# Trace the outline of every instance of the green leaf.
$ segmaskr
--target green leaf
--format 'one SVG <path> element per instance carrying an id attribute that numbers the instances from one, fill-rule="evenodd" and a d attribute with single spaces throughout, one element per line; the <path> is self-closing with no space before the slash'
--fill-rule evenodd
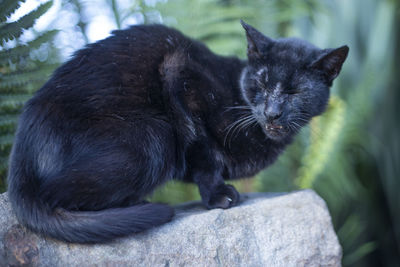
<path id="1" fill-rule="evenodd" d="M 350 266 L 352 265 L 373 251 L 377 248 L 377 246 L 376 242 L 368 242 L 363 244 L 350 254 L 345 256 L 343 260 L 343 264 L 346 266 Z"/>
<path id="2" fill-rule="evenodd" d="M 0 4 L 1 5 L 0 14 L 0 23 L 1 23 L 5 22 L 10 15 L 16 10 L 19 8 L 21 3 L 25 2 L 25 0 L 15 1 L 17 0 L 2 0 Z"/>
<path id="3" fill-rule="evenodd" d="M 364 232 L 365 234 L 365 227 L 362 223 L 358 215 L 352 214 L 347 217 L 345 221 L 341 227 L 337 232 L 337 234 L 340 238 L 343 243 L 344 248 L 345 250 L 349 250 L 355 245 L 357 241 Z"/>
<path id="4" fill-rule="evenodd" d="M 50 72 L 59 65 L 57 64 L 48 64 L 49 61 L 43 62 L 33 60 L 29 55 L 33 51 L 52 39 L 57 31 L 48 31 L 22 46 L 16 41 L 17 46 L 7 50 L 0 51 L 0 153 L 0 191 L 5 190 L 5 180 L 7 173 L 7 168 L 8 158 L 14 137 L 13 135 L 17 124 L 18 116 L 23 105 L 32 95 L 30 94 L 38 89 L 47 77 Z M 1 0 L 0 20 L 3 19 L 0 23 L 0 45 L 8 40 L 16 39 L 20 37 L 24 29 L 28 29 L 33 26 L 36 20 L 51 7 L 52 1 L 40 5 L 37 9 L 22 17 L 17 21 L 9 23 L 5 22 L 7 16 L 13 12 L 19 5 L 20 1 L 10 0 Z M 49 60 L 53 62 L 56 60 Z"/>
<path id="5" fill-rule="evenodd" d="M 7 74 L 0 76 L 0 88 L 11 88 L 21 86 L 29 83 L 34 81 L 43 80 L 43 78 L 46 78 L 47 74 L 55 68 L 59 64 L 49 64 L 49 65 L 42 66 L 44 67 L 34 69 L 15 72 Z"/>
<path id="6" fill-rule="evenodd" d="M 8 158 L 9 157 L 0 157 L 0 170 L 2 170 L 6 168 L 7 168 Z"/>
<path id="7" fill-rule="evenodd" d="M 0 115 L 0 127 L 8 126 L 13 124 L 17 123 L 19 115 Z"/>
<path id="8" fill-rule="evenodd" d="M 296 181 L 300 188 L 310 188 L 318 176 L 329 162 L 329 156 L 335 148 L 335 145 L 343 128 L 345 123 L 346 105 L 339 97 L 332 96 L 326 112 L 322 116 L 314 118 L 311 123 L 311 142 L 307 152 L 302 159 L 302 165 L 299 170 L 299 174 Z M 323 134 L 321 133 L 323 128 Z"/>
<path id="9" fill-rule="evenodd" d="M 41 5 L 35 10 L 29 13 L 22 17 L 17 21 L 9 23 L 3 24 L 5 25 L 0 26 L 0 37 L 3 42 L 6 41 L 12 40 L 19 37 L 23 32 L 24 29 L 27 29 L 33 26 L 36 20 L 37 19 L 42 15 L 51 7 L 53 2 L 51 1 Z"/>
<path id="10" fill-rule="evenodd" d="M 19 107 L 23 105 L 31 96 L 30 94 L 28 95 L 0 95 L 0 109 L 2 109 L 6 107 Z"/>
<path id="11" fill-rule="evenodd" d="M 0 65 L 4 65 L 8 64 L 10 60 L 12 61 L 17 59 L 22 56 L 27 56 L 30 52 L 31 51 L 40 47 L 40 45 L 53 39 L 54 37 L 58 32 L 58 30 L 52 30 L 46 32 L 35 39 L 29 42 L 25 45 L 17 46 L 8 50 L 0 51 Z"/>
<path id="12" fill-rule="evenodd" d="M 6 135 L 0 136 L 0 149 L 4 149 L 6 146 L 10 146 L 12 143 L 14 139 L 14 135 L 10 134 Z"/>

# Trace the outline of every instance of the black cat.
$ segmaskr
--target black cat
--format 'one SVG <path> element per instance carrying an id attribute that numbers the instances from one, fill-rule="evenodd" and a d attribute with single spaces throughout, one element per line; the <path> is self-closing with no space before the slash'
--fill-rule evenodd
<path id="1" fill-rule="evenodd" d="M 21 116 L 11 156 L 8 180 L 9 197 L 19 221 L 34 231 L 65 241 L 83 243 L 106 242 L 114 238 L 141 231 L 170 221 L 175 212 L 168 205 L 148 203 L 142 200 L 159 185 L 172 179 L 197 183 L 204 205 L 208 208 L 228 208 L 238 204 L 239 192 L 223 181 L 252 176 L 272 163 L 292 139 L 294 134 L 313 117 L 323 112 L 329 97 L 329 88 L 340 71 L 348 53 L 348 46 L 322 50 L 304 41 L 296 39 L 270 39 L 242 21 L 248 40 L 248 61 L 215 55 L 202 44 L 186 37 L 177 31 L 160 25 L 134 26 L 126 30 L 114 31 L 111 37 L 90 45 L 76 53 L 72 59 L 56 70 L 52 77 L 25 106 Z"/>

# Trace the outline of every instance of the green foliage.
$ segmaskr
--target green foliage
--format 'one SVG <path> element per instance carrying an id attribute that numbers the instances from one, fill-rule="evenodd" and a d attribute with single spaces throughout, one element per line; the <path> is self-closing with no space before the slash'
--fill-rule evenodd
<path id="1" fill-rule="evenodd" d="M 12 143 L 19 112 L 25 101 L 29 99 L 33 91 L 37 89 L 44 82 L 48 75 L 57 65 L 54 61 L 42 62 L 33 58 L 32 53 L 39 49 L 52 50 L 48 47 L 43 46 L 54 38 L 57 31 L 53 30 L 39 34 L 32 40 L 26 43 L 22 42 L 20 38 L 24 31 L 31 28 L 37 19 L 47 11 L 52 6 L 52 0 L 41 5 L 35 10 L 12 22 L 6 20 L 20 5 L 23 1 L 10 0 L 12 1 L 1 1 L 0 22 L 0 190 L 4 192 L 8 157 Z M 11 39 L 15 43 L 9 43 Z"/>
<path id="2" fill-rule="evenodd" d="M 6 50 L 0 51 L 0 64 L 3 65 L 7 65 L 10 61 L 14 62 L 19 59 L 19 58 L 28 56 L 30 52 L 34 49 L 37 49 L 44 43 L 51 41 L 58 32 L 57 30 L 50 30 L 40 35 L 32 41 L 28 42 L 24 45 L 20 45 Z"/>
<path id="3" fill-rule="evenodd" d="M 310 124 L 310 141 L 305 153 L 303 154 L 301 164 L 298 170 L 299 174 L 295 182 L 300 188 L 308 188 L 312 187 L 314 181 L 323 170 L 327 163 L 332 152 L 333 152 L 339 136 L 344 126 L 344 116 L 346 111 L 345 104 L 341 99 L 336 96 L 332 96 L 328 107 L 323 116 L 318 117 L 313 119 Z"/>
<path id="4" fill-rule="evenodd" d="M 272 36 L 277 35 L 276 27 L 270 27 L 278 21 L 283 22 L 308 15 L 307 10 L 314 5 L 314 1 L 295 1 L 291 0 L 281 1 L 276 0 L 272 1 L 253 0 L 249 1 L 238 0 L 226 1 L 206 0 L 202 1 L 190 0 L 170 0 L 165 3 L 159 3 L 155 8 L 161 13 L 163 22 L 180 30 L 184 33 L 198 40 L 205 42 L 210 49 L 215 52 L 222 55 L 238 55 L 244 58 L 246 49 L 245 34 L 238 20 L 242 19 L 257 27 L 262 28 L 264 32 Z M 281 7 L 283 2 L 283 5 L 293 6 L 294 8 L 289 10 Z M 266 18 L 262 20 L 256 18 Z"/>
<path id="5" fill-rule="evenodd" d="M 161 4 L 157 7 L 164 16 L 163 19 L 165 23 L 179 29 L 183 32 L 192 37 L 207 43 L 210 49 L 221 54 L 240 54 L 244 56 L 245 46 L 242 41 L 244 36 L 243 31 L 238 21 L 250 17 L 255 10 L 251 7 L 240 5 L 219 4 L 212 0 L 197 1 L 195 0 L 172 0 L 165 4 Z M 190 10 L 181 7 L 186 6 L 191 6 Z"/>
<path id="6" fill-rule="evenodd" d="M 149 199 L 150 201 L 155 202 L 166 202 L 167 199 L 169 204 L 178 204 L 190 200 L 200 200 L 200 196 L 198 190 L 194 184 L 186 184 L 179 182 L 175 181 L 171 181 L 164 185 L 159 187 Z"/>
<path id="7" fill-rule="evenodd" d="M 16 21 L 15 22 L 3 23 L 0 26 L 0 35 L 3 42 L 15 39 L 21 36 L 23 32 L 24 29 L 28 29 L 32 27 L 36 19 L 40 17 L 42 15 L 51 7 L 52 3 L 52 1 L 46 3 L 39 6 L 36 10 L 29 13 L 22 17 Z"/>
<path id="8" fill-rule="evenodd" d="M 5 22 L 10 15 L 16 10 L 19 8 L 21 3 L 25 2 L 25 0 L 23 1 L 7 0 L 3 0 L 1 3 L 1 7 L 2 11 L 0 13 L 0 23 L 1 23 Z"/>

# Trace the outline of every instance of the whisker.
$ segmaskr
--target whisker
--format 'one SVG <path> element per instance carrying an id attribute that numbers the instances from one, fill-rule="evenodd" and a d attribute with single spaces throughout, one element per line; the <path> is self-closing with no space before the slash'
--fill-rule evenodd
<path id="1" fill-rule="evenodd" d="M 306 122 L 307 124 L 308 120 L 306 118 L 298 117 L 297 117 L 293 120 L 298 120 L 302 122 Z"/>
<path id="2" fill-rule="evenodd" d="M 252 119 L 250 118 L 245 119 L 247 120 L 243 120 L 236 124 L 232 131 L 229 139 L 227 139 L 231 141 L 237 134 L 234 133 L 239 131 L 237 130 L 239 130 L 240 133 L 240 130 L 241 126 L 248 121 Z M 229 145 L 229 142 L 228 143 Z"/>
<path id="3" fill-rule="evenodd" d="M 289 124 L 288 124 L 294 133 L 298 133 L 300 131 L 301 127 L 299 124 L 293 121 L 290 121 Z"/>
<path id="4" fill-rule="evenodd" d="M 232 139 L 234 139 L 240 132 L 241 131 L 245 129 L 255 122 L 257 122 L 252 113 L 248 114 L 250 115 L 240 117 L 240 118 L 229 125 L 225 128 L 225 132 L 226 130 L 227 132 L 224 139 L 224 145 L 225 147 L 228 143 L 228 147 L 230 147 Z"/>
<path id="5" fill-rule="evenodd" d="M 226 107 L 225 109 L 229 110 L 236 109 L 242 109 L 251 110 L 251 107 L 247 106 L 233 106 L 231 107 Z"/>
<path id="6" fill-rule="evenodd" d="M 287 124 L 287 126 L 289 129 L 291 131 L 295 133 L 296 132 L 294 128 L 293 127 L 290 122 Z"/>
<path id="7" fill-rule="evenodd" d="M 232 136 L 233 136 L 232 138 L 236 137 L 240 132 L 241 131 L 246 128 L 249 124 L 253 122 L 254 118 L 251 118 L 247 119 L 248 120 L 242 122 L 237 128 L 236 126 L 236 135 L 233 131 Z"/>
<path id="8" fill-rule="evenodd" d="M 297 122 L 293 121 L 292 122 L 299 130 L 301 127 Z"/>
<path id="9" fill-rule="evenodd" d="M 311 120 L 312 116 L 311 117 L 310 113 L 302 111 L 297 111 L 294 115 L 296 116 L 292 119 L 301 123 L 307 124 L 305 123 L 307 123 Z M 320 130 L 316 129 L 313 127 L 309 127 L 310 130 L 312 134 L 312 138 L 316 137 L 319 138 L 321 137 L 321 133 Z"/>
<path id="10" fill-rule="evenodd" d="M 251 114 L 251 107 L 247 106 L 232 106 L 230 107 L 225 107 L 223 113 L 231 111 L 234 111 L 240 114 Z"/>
<path id="11" fill-rule="evenodd" d="M 248 114 L 250 115 L 240 117 L 239 119 L 233 122 L 227 126 L 224 130 L 224 131 L 228 131 L 227 132 L 224 139 L 224 147 L 226 144 L 226 140 L 227 142 L 228 137 L 232 130 L 235 131 L 235 128 L 239 125 L 244 121 L 252 117 L 252 114 Z"/>
<path id="12" fill-rule="evenodd" d="M 234 126 L 235 124 L 239 123 L 244 120 L 249 118 L 253 115 L 252 114 L 248 114 L 250 115 L 240 117 L 239 119 L 233 122 L 227 126 L 224 130 L 225 131 L 230 127 Z"/>

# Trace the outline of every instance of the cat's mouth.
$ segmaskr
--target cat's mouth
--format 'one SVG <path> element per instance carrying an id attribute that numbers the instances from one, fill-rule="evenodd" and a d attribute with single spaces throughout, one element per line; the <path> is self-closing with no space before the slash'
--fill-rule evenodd
<path id="1" fill-rule="evenodd" d="M 270 131 L 274 131 L 283 129 L 283 126 L 280 125 L 268 124 L 265 126 L 266 130 Z"/>
<path id="2" fill-rule="evenodd" d="M 276 124 L 266 124 L 265 127 L 265 131 L 268 137 L 275 140 L 278 140 L 282 138 L 286 135 L 287 131 L 286 130 L 282 125 Z"/>

